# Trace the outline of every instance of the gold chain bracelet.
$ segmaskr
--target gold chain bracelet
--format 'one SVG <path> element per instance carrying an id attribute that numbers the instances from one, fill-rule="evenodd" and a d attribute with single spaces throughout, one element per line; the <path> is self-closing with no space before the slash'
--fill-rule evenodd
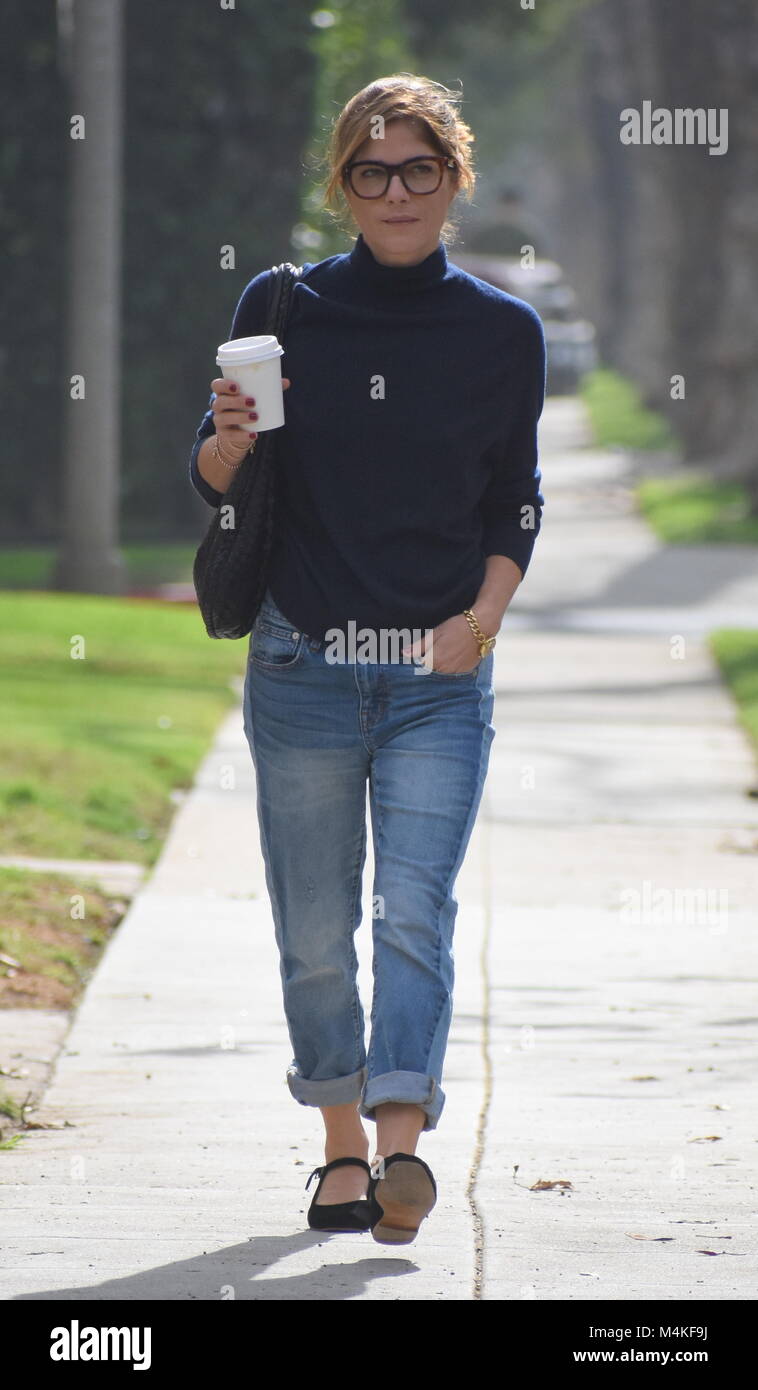
<path id="1" fill-rule="evenodd" d="M 245 454 L 242 458 L 235 463 L 230 463 L 222 458 L 218 442 L 218 435 L 215 433 L 214 438 L 213 455 L 223 467 L 230 471 L 236 471 L 249 453 L 253 452 L 257 443 L 257 436 L 250 444 Z"/>
<path id="2" fill-rule="evenodd" d="M 464 614 L 471 629 L 479 644 L 480 658 L 486 656 L 492 649 L 496 643 L 496 636 L 489 637 L 484 634 L 476 618 L 472 609 L 466 609 Z"/>

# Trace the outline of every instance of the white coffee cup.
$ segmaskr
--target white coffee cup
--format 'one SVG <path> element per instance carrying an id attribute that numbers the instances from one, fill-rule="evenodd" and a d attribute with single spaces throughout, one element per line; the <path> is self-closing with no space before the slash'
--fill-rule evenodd
<path id="1" fill-rule="evenodd" d="M 237 383 L 243 396 L 253 396 L 258 419 L 249 421 L 250 429 L 258 433 L 284 426 L 284 413 L 281 368 L 278 360 L 285 352 L 274 335 L 260 335 L 235 339 L 218 346 L 216 362 L 224 378 Z"/>

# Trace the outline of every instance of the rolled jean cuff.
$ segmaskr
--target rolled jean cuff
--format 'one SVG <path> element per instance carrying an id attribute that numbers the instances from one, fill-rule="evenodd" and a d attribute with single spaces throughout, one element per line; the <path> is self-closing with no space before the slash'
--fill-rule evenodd
<path id="1" fill-rule="evenodd" d="M 309 1080 L 302 1077 L 295 1064 L 291 1064 L 287 1069 L 286 1078 L 292 1096 L 301 1104 L 318 1107 L 345 1104 L 359 1100 L 367 1075 L 366 1066 L 348 1076 L 319 1080 Z"/>
<path id="2" fill-rule="evenodd" d="M 405 1103 L 419 1105 L 426 1113 L 424 1132 L 436 1128 L 445 1103 L 445 1094 L 434 1077 L 411 1071 L 393 1071 L 373 1078 L 366 1082 L 358 1111 L 364 1118 L 375 1120 L 374 1110 L 377 1105 L 387 1102 Z"/>

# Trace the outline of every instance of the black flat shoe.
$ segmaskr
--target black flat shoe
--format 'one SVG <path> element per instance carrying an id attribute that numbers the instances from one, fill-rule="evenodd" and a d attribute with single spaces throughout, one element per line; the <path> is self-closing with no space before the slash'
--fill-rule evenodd
<path id="1" fill-rule="evenodd" d="M 417 1156 L 399 1152 L 387 1157 L 377 1156 L 371 1166 L 371 1180 L 370 1195 L 373 1209 L 371 1227 L 373 1237 L 378 1243 L 397 1244 L 409 1243 L 416 1238 L 421 1223 L 435 1205 L 437 1196 L 436 1182 L 430 1168 Z"/>
<path id="2" fill-rule="evenodd" d="M 370 1229 L 373 1213 L 373 1207 L 370 1197 L 337 1204 L 317 1204 L 318 1195 L 326 1175 L 335 1168 L 348 1164 L 362 1167 L 368 1176 L 370 1194 L 371 1182 L 371 1170 L 368 1163 L 364 1159 L 349 1157 L 341 1157 L 313 1170 L 306 1184 L 306 1191 L 315 1175 L 319 1175 L 319 1182 L 308 1212 L 308 1224 L 311 1229 L 336 1232 L 366 1231 Z"/>

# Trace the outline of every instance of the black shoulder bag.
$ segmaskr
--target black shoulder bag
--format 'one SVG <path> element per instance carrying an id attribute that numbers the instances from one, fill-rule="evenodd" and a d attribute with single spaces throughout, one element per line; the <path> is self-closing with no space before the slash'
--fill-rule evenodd
<path id="1" fill-rule="evenodd" d="M 276 482 L 276 450 L 278 429 L 258 433 L 255 449 L 245 457 L 220 503 L 196 554 L 193 567 L 193 579 L 199 607 L 209 636 L 213 638 L 239 639 L 250 633 L 265 592 L 274 531 Z M 275 334 L 282 346 L 293 286 L 302 269 L 286 262 L 273 269 L 264 333 Z"/>

